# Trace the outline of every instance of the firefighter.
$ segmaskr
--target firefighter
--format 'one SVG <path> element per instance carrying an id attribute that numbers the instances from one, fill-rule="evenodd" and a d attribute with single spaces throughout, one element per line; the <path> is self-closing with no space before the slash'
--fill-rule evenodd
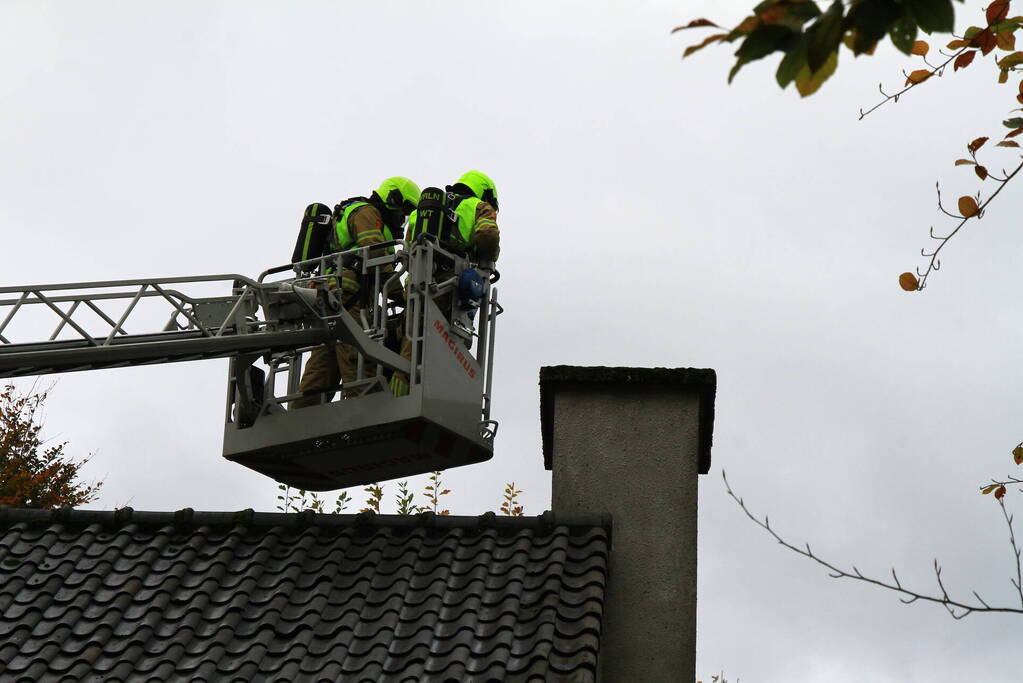
<path id="1" fill-rule="evenodd" d="M 499 231 L 496 221 L 498 209 L 497 188 L 489 176 L 475 169 L 464 174 L 452 185 L 446 187 L 450 201 L 454 203 L 455 224 L 442 229 L 442 246 L 467 255 L 472 261 L 487 267 L 497 261 L 499 254 Z M 403 396 L 409 393 L 408 377 L 404 373 L 394 372 L 389 383 L 394 396 Z M 416 239 L 424 227 L 417 222 L 417 215 L 414 211 L 409 218 L 406 240 L 410 242 Z M 401 348 L 401 356 L 411 360 L 411 341 L 404 338 Z M 437 273 L 437 279 L 443 279 L 452 273 Z"/>
<path id="2" fill-rule="evenodd" d="M 345 200 L 336 206 L 333 213 L 334 228 L 330 235 L 330 251 L 339 252 L 359 247 L 368 247 L 394 239 L 395 234 L 400 236 L 405 220 L 419 202 L 420 190 L 412 180 L 404 177 L 392 177 L 385 180 L 368 198 L 356 197 Z M 355 347 L 348 344 L 338 344 L 331 347 L 321 347 L 313 350 L 306 364 L 299 388 L 306 395 L 291 402 L 291 409 L 303 408 L 321 402 L 318 393 L 342 383 L 342 387 L 356 379 L 358 355 Z M 359 320 L 359 278 L 355 271 L 345 267 L 342 271 L 339 285 L 342 291 L 341 301 L 347 312 Z M 369 258 L 385 255 L 385 249 L 369 250 Z M 339 284 L 333 278 L 329 286 L 335 287 Z M 345 389 L 346 397 L 351 394 Z"/>

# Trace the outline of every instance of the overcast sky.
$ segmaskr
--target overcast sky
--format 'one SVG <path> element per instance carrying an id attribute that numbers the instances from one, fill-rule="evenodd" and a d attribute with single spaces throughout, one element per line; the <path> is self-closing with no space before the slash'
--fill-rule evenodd
<path id="1" fill-rule="evenodd" d="M 447 183 L 471 167 L 492 174 L 501 195 L 502 252 L 494 411 L 502 426 L 491 463 L 445 472 L 451 511 L 470 515 L 498 507 L 504 482 L 515 480 L 530 515 L 549 507 L 550 486 L 540 452 L 537 377 L 541 364 L 714 367 L 719 377 L 712 471 L 700 483 L 698 672 L 704 680 L 720 670 L 743 681 L 1018 681 L 1013 654 L 1021 618 L 975 615 L 955 623 L 938 607 L 900 605 L 893 594 L 829 578 L 819 568 L 775 545 L 726 497 L 720 478 L 724 468 L 736 490 L 783 533 L 837 562 L 882 575 L 894 563 L 904 581 L 933 591 L 932 559 L 939 557 L 952 595 L 1012 604 L 1014 567 L 1000 511 L 976 485 L 1012 471 L 1009 451 L 1023 436 L 1017 300 L 1023 188 L 1012 186 L 950 246 L 926 293 L 903 294 L 896 277 L 919 264 L 930 224 L 940 232 L 952 223 L 936 211 L 934 182 L 952 198 L 978 190 L 976 177 L 953 164 L 973 137 L 1002 135 L 1000 120 L 1015 104 L 1011 86 L 997 86 L 993 66 L 980 60 L 857 122 L 857 111 L 878 101 L 877 82 L 897 88 L 907 62 L 887 47 L 855 64 L 846 52 L 839 73 L 808 101 L 774 85 L 775 58 L 749 66 L 727 87 L 730 50 L 712 49 L 681 62 L 681 50 L 704 34 L 669 36 L 670 28 L 700 15 L 735 23 L 749 2 L 587 2 L 397 3 L 117 2 L 87 3 L 1 0 L 0 10 L 0 285 L 231 272 L 252 275 L 288 260 L 304 205 L 366 193 L 387 175 L 408 175 L 423 185 Z M 61 375 L 46 413 L 48 432 L 91 460 L 86 473 L 105 482 L 97 509 L 274 509 L 275 483 L 220 458 L 226 360 Z M 986 150 L 992 169 L 1015 164 L 1013 152 Z"/>

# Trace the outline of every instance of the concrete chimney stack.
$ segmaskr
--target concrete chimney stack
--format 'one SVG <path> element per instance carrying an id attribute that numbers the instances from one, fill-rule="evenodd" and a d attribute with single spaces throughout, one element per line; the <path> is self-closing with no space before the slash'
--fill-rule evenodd
<path id="1" fill-rule="evenodd" d="M 688 369 L 554 366 L 540 368 L 542 438 L 545 467 L 553 472 L 552 511 L 557 515 L 610 513 L 612 520 L 612 546 L 598 665 L 602 682 L 672 683 L 695 680 L 697 531 L 697 475 L 709 471 L 716 385 L 715 371 L 707 369 Z"/>

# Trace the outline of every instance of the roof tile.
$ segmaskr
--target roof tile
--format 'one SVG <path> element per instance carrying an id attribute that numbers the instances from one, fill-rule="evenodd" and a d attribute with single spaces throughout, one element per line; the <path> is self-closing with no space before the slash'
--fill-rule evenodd
<path id="1" fill-rule="evenodd" d="M 594 680 L 603 606 L 609 539 L 605 519 L 559 520 L 549 513 L 537 518 L 341 515 L 182 512 L 176 513 L 0 510 L 0 677 L 40 679 L 171 680 L 312 680 L 403 681 Z"/>

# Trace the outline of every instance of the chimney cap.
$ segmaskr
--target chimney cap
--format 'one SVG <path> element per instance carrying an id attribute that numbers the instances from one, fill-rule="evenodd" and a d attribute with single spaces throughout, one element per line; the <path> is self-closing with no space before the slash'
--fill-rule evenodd
<path id="1" fill-rule="evenodd" d="M 598 384 L 615 385 L 671 386 L 682 392 L 695 392 L 700 396 L 698 450 L 699 455 L 698 472 L 705 475 L 710 469 L 716 387 L 716 372 L 712 369 L 686 368 L 655 368 L 559 365 L 561 366 L 543 366 L 540 370 L 540 400 L 542 441 L 545 469 L 551 470 L 553 466 L 553 444 L 554 398 L 557 391 L 564 388 Z"/>

